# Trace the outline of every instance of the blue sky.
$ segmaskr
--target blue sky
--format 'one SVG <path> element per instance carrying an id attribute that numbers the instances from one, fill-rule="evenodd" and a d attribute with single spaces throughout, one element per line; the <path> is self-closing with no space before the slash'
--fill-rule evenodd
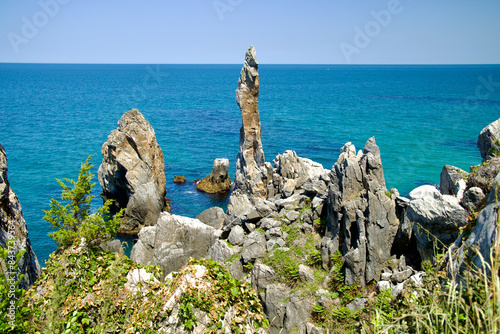
<path id="1" fill-rule="evenodd" d="M 150 63 L 155 64 L 178 63 L 241 63 L 248 45 L 255 45 L 260 63 L 306 64 L 500 64 L 500 0 L 386 0 L 382 1 L 340 0 L 307 1 L 303 0 L 149 0 L 0 0 L 0 62 L 71 63 Z"/>

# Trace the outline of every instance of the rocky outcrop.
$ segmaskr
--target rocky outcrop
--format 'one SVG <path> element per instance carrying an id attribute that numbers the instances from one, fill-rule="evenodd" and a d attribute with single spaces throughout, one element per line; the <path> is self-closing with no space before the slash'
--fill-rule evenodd
<path id="1" fill-rule="evenodd" d="M 236 101 L 241 110 L 243 124 L 240 130 L 240 151 L 237 157 L 237 166 L 233 189 L 247 194 L 253 197 L 262 198 L 266 198 L 267 193 L 268 175 L 268 166 L 266 166 L 264 153 L 261 141 L 261 130 L 260 117 L 258 108 L 259 84 L 258 63 L 256 59 L 256 50 L 251 46 L 246 53 L 244 66 L 242 68 L 236 93 Z"/>
<path id="2" fill-rule="evenodd" d="M 435 250 L 433 246 L 435 242 L 438 249 L 442 248 L 443 244 L 447 246 L 452 244 L 458 236 L 461 228 L 467 225 L 467 215 L 466 211 L 460 204 L 460 200 L 454 196 L 448 195 L 442 195 L 434 186 L 422 186 L 410 192 L 410 201 L 406 211 L 405 219 L 413 224 L 413 231 L 417 240 L 417 247 L 422 260 L 433 260 Z M 439 240 L 437 243 L 435 237 Z"/>
<path id="3" fill-rule="evenodd" d="M 215 243 L 219 236 L 214 228 L 203 223 L 200 220 L 174 215 L 165 212 L 160 215 L 156 225 L 143 228 L 138 235 L 138 240 L 132 249 L 130 258 L 138 264 L 150 265 L 151 264 L 159 265 L 163 270 L 164 275 L 177 270 L 186 264 L 188 259 L 191 257 L 198 259 L 206 257 L 211 247 Z"/>
<path id="4" fill-rule="evenodd" d="M 461 199 L 463 196 L 464 191 L 466 187 L 466 180 L 469 174 L 461 169 L 460 168 L 448 165 L 445 165 L 441 171 L 440 182 L 440 190 L 443 195 L 454 195 Z"/>
<path id="5" fill-rule="evenodd" d="M 103 189 L 101 196 L 104 200 L 114 199 L 114 210 L 125 209 L 125 214 L 119 232 L 125 234 L 137 234 L 142 227 L 154 225 L 165 206 L 166 184 L 164 170 L 164 157 L 162 151 L 157 142 L 153 128 L 138 110 L 134 109 L 125 113 L 118 122 L 118 128 L 112 131 L 107 140 L 102 147 L 103 160 L 98 172 L 99 181 Z"/>
<path id="6" fill-rule="evenodd" d="M 488 194 L 491 187 L 494 179 L 500 171 L 500 158 L 493 158 L 488 160 L 477 166 L 471 166 L 471 172 L 468 177 L 467 186 L 469 188 L 476 187 L 481 188 L 484 194 Z"/>
<path id="7" fill-rule="evenodd" d="M 205 177 L 196 185 L 196 189 L 199 191 L 212 194 L 215 193 L 221 193 L 228 192 L 231 187 L 231 179 L 228 173 L 229 165 L 229 159 L 215 159 L 213 165 L 212 173 Z"/>
<path id="8" fill-rule="evenodd" d="M 297 156 L 296 152 L 287 150 L 282 154 L 278 155 L 273 161 L 274 169 L 268 188 L 268 197 L 276 197 L 287 198 L 296 193 L 314 196 L 319 194 L 326 197 L 327 193 L 327 184 L 329 181 L 328 170 L 324 169 L 322 165 L 311 160 Z"/>
<path id="9" fill-rule="evenodd" d="M 4 147 L 0 143 L 0 246 L 8 250 L 8 258 L 6 262 L 1 262 L 0 274 L 5 274 L 11 270 L 8 261 L 13 260 L 18 252 L 25 250 L 25 252 L 17 262 L 18 268 L 14 275 L 5 278 L 18 280 L 18 275 L 23 274 L 24 276 L 19 282 L 19 287 L 25 289 L 29 288 L 36 280 L 41 272 L 38 260 L 31 246 L 30 240 L 28 236 L 27 225 L 24 219 L 20 202 L 17 196 L 11 188 L 7 176 L 7 157 Z"/>
<path id="10" fill-rule="evenodd" d="M 496 155 L 494 151 L 500 151 L 500 146 L 498 141 L 500 140 L 500 118 L 484 128 L 480 133 L 477 143 L 477 147 L 479 148 L 481 155 L 484 161 L 488 160 L 492 158 Z"/>
<path id="11" fill-rule="evenodd" d="M 332 169 L 327 202 L 327 219 L 326 232 L 322 244 L 322 256 L 324 267 L 328 268 L 331 256 L 338 248 L 344 256 L 346 271 L 346 284 L 351 285 L 357 283 L 363 286 L 372 281 L 379 281 L 382 270 L 391 256 L 391 249 L 400 224 L 396 214 L 396 203 L 387 193 L 379 149 L 373 137 L 367 141 L 363 151 L 356 154 L 355 146 L 348 142 L 342 149 L 338 160 Z"/>
<path id="12" fill-rule="evenodd" d="M 472 264 L 475 269 L 490 271 L 491 263 L 491 256 L 494 256 L 494 249 L 500 247 L 499 230 L 498 203 L 500 183 L 500 173 L 495 178 L 489 193 L 486 206 L 478 213 L 476 224 L 465 240 L 463 235 L 457 239 L 452 250 L 455 255 L 452 262 L 454 268 L 453 273 L 457 273 L 465 269 Z M 464 262 L 468 257 L 471 262 Z"/>

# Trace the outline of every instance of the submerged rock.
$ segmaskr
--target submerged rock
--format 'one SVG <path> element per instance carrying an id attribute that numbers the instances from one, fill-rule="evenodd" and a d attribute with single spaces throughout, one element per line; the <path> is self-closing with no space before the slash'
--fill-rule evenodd
<path id="1" fill-rule="evenodd" d="M 125 208 L 125 214 L 119 232 L 125 234 L 137 234 L 142 227 L 155 224 L 160 214 L 165 208 L 166 183 L 164 171 L 164 157 L 161 149 L 156 140 L 155 132 L 150 124 L 138 110 L 134 109 L 125 113 L 118 122 L 118 128 L 112 131 L 107 140 L 102 147 L 103 160 L 98 171 L 99 182 L 104 190 L 101 195 L 104 200 L 114 199 L 114 211 Z"/>
<path id="2" fill-rule="evenodd" d="M 228 173 L 229 165 L 229 159 L 215 159 L 213 165 L 212 173 L 205 177 L 197 184 L 196 189 L 201 192 L 210 193 L 228 192 L 231 187 L 231 179 Z"/>
<path id="3" fill-rule="evenodd" d="M 233 186 L 233 190 L 238 190 L 253 197 L 266 198 L 267 194 L 268 172 L 268 168 L 265 163 L 265 158 L 261 140 L 261 130 L 260 117 L 258 108 L 259 84 L 258 63 L 256 59 L 256 52 L 252 45 L 246 53 L 244 66 L 242 68 L 236 93 L 236 101 L 241 110 L 243 124 L 240 130 L 240 151 L 237 157 L 237 163 L 236 174 Z"/>
<path id="4" fill-rule="evenodd" d="M 12 189 L 7 178 L 7 157 L 4 147 L 0 143 L 0 246 L 8 250 L 9 252 L 8 256 L 15 255 L 22 250 L 26 251 L 17 262 L 18 268 L 16 275 L 24 274 L 24 277 L 19 282 L 19 288 L 28 289 L 37 279 L 41 272 L 40 266 L 36 256 L 32 248 L 28 234 L 26 221 L 24 219 L 20 202 L 17 196 Z M 0 275 L 4 275 L 10 269 L 7 261 L 1 263 L 0 270 Z"/>
<path id="5" fill-rule="evenodd" d="M 496 156 L 495 151 L 500 151 L 500 146 L 498 141 L 500 140 L 500 118 L 484 128 L 480 133 L 478 137 L 477 146 L 479 149 L 482 157 L 484 161 L 488 160 Z"/>

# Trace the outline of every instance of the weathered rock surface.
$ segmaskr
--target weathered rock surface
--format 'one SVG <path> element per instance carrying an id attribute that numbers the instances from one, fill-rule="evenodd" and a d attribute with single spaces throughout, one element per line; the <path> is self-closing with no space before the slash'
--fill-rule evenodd
<path id="1" fill-rule="evenodd" d="M 16 275 L 24 274 L 23 279 L 19 281 L 19 287 L 26 289 L 33 285 L 41 272 L 38 260 L 31 246 L 30 240 L 28 236 L 27 225 L 24 219 L 20 202 L 17 196 L 11 188 L 7 176 L 7 157 L 4 147 L 0 143 L 0 246 L 8 250 L 9 252 L 8 256 L 14 256 L 20 251 L 25 250 L 25 252 L 18 261 L 18 269 Z M 8 262 L 4 263 L 2 262 L 0 268 L 0 274 L 3 275 L 9 270 Z"/>
<path id="2" fill-rule="evenodd" d="M 269 320 L 269 332 L 272 334 L 287 333 L 291 333 L 307 323 L 311 316 L 311 311 L 314 303 L 310 300 L 304 297 L 300 297 L 298 293 L 291 294 L 289 288 L 281 284 L 275 284 L 268 284 L 264 291 L 258 293 L 266 314 Z"/>
<path id="3" fill-rule="evenodd" d="M 497 225 L 499 220 L 498 213 L 498 187 L 500 187 L 500 175 L 498 173 L 490 190 L 487 205 L 478 213 L 476 225 L 464 241 L 461 235 L 456 241 L 453 247 L 458 256 L 454 257 L 453 264 L 455 268 L 455 273 L 465 269 L 467 265 L 459 259 L 467 258 L 465 255 L 468 251 L 468 256 L 472 258 L 472 263 L 480 269 L 485 269 L 489 272 L 488 266 L 485 266 L 485 264 L 491 265 L 490 251 L 499 246 L 499 238 Z M 482 258 L 476 254 L 481 254 L 484 262 L 480 259 Z"/>
<path id="4" fill-rule="evenodd" d="M 466 191 L 465 192 L 460 204 L 470 213 L 474 212 L 479 204 L 484 200 L 486 196 L 482 190 L 481 188 L 476 187 L 472 187 Z"/>
<path id="5" fill-rule="evenodd" d="M 494 157 L 496 155 L 491 151 L 493 147 L 493 149 L 500 150 L 499 144 L 498 146 L 496 141 L 500 140 L 500 118 L 484 128 L 480 133 L 478 138 L 477 145 L 481 153 L 483 160 L 488 160 Z"/>
<path id="6" fill-rule="evenodd" d="M 165 275 L 171 272 L 179 269 L 186 264 L 188 259 L 192 257 L 197 259 L 206 257 L 210 249 L 218 238 L 216 231 L 213 227 L 207 225 L 196 219 L 173 215 L 164 212 L 160 216 L 156 225 L 143 228 L 139 233 L 137 242 L 133 247 L 131 253 L 131 259 L 138 264 L 153 264 L 161 266 Z"/>
<path id="7" fill-rule="evenodd" d="M 465 187 L 465 183 L 464 179 L 466 179 L 469 173 L 468 173 L 457 167 L 449 165 L 445 165 L 441 171 L 440 182 L 440 190 L 443 195 L 454 195 L 461 198 L 457 188 L 460 188 L 459 182 L 463 182 Z"/>
<path id="8" fill-rule="evenodd" d="M 196 218 L 202 222 L 214 228 L 219 230 L 222 229 L 226 216 L 223 209 L 219 207 L 213 207 L 208 209 L 207 209 L 200 213 Z"/>
<path id="9" fill-rule="evenodd" d="M 356 154 L 355 146 L 348 142 L 342 149 L 337 163 L 332 167 L 327 203 L 327 223 L 325 235 L 322 244 L 322 253 L 323 263 L 326 268 L 331 256 L 338 248 L 344 256 L 346 268 L 346 284 L 357 284 L 364 285 L 374 280 L 378 282 L 382 270 L 391 256 L 391 250 L 399 225 L 399 221 L 396 215 L 396 202 L 386 195 L 387 192 L 379 149 L 373 137 L 367 141 L 363 151 Z"/>
<path id="10" fill-rule="evenodd" d="M 246 264 L 250 262 L 254 262 L 257 259 L 264 257 L 266 250 L 266 242 L 265 235 L 258 231 L 254 231 L 248 235 L 244 241 L 241 255 L 242 261 Z"/>
<path id="11" fill-rule="evenodd" d="M 405 219 L 414 224 L 413 231 L 417 239 L 417 247 L 422 260 L 432 260 L 434 250 L 433 246 L 434 238 L 428 235 L 428 231 L 446 245 L 452 244 L 458 236 L 459 232 L 459 228 L 464 227 L 467 223 L 467 214 L 464 208 L 460 204 L 459 198 L 449 195 L 443 195 L 436 190 L 432 192 L 428 186 L 423 190 L 416 189 L 410 193 L 411 199 L 407 208 Z"/>
<path id="12" fill-rule="evenodd" d="M 266 198 L 267 194 L 268 174 L 268 168 L 265 163 L 265 158 L 261 141 L 261 130 L 260 117 L 258 108 L 259 84 L 258 63 L 256 59 L 256 54 L 255 49 L 251 46 L 246 53 L 244 66 L 241 71 L 238 87 L 236 91 L 236 101 L 241 110 L 243 124 L 240 131 L 240 151 L 237 157 L 237 166 L 236 174 L 233 186 L 233 190 L 238 190 L 253 197 L 262 198 Z"/>
<path id="13" fill-rule="evenodd" d="M 228 173 L 229 165 L 229 159 L 215 159 L 213 165 L 212 173 L 205 177 L 197 184 L 196 189 L 199 191 L 214 194 L 212 193 L 226 192 L 230 190 L 231 186 L 231 179 Z"/>
<path id="14" fill-rule="evenodd" d="M 322 165 L 309 159 L 298 157 L 295 151 L 286 151 L 282 154 L 279 154 L 273 161 L 274 169 L 272 178 L 268 187 L 268 197 L 282 198 L 286 198 L 290 197 L 294 194 L 306 194 L 312 196 L 320 194 L 326 197 L 329 179 L 328 175 L 329 171 L 324 169 Z"/>
<path id="15" fill-rule="evenodd" d="M 471 172 L 468 179 L 467 184 L 468 188 L 475 187 L 481 188 L 484 194 L 488 194 L 493 183 L 493 181 L 496 176 L 500 171 L 500 158 L 492 158 L 484 162 L 480 165 L 471 167 Z"/>
<path id="16" fill-rule="evenodd" d="M 138 110 L 134 109 L 125 113 L 118 122 L 118 128 L 112 131 L 107 140 L 102 147 L 103 160 L 98 171 L 99 181 L 103 189 L 101 196 L 104 200 L 114 199 L 114 210 L 125 209 L 125 214 L 119 232 L 126 234 L 137 234 L 143 226 L 150 226 L 155 224 L 160 214 L 165 208 L 166 183 L 164 171 L 164 157 L 162 151 L 157 142 L 153 128 Z"/>

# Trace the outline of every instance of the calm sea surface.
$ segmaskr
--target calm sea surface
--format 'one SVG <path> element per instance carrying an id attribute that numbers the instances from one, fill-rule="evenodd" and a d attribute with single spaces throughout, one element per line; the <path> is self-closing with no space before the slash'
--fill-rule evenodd
<path id="1" fill-rule="evenodd" d="M 168 196 L 172 201 L 172 212 L 194 218 L 202 210 L 215 205 L 226 207 L 227 199 L 197 193 L 192 183 L 179 186 L 172 182 L 174 175 L 185 175 L 190 182 L 210 173 L 214 158 L 229 158 L 230 174 L 234 176 L 241 118 L 234 96 L 241 65 L 69 65 L 47 64 L 0 64 L 0 141 L 7 150 L 10 185 L 20 198 L 33 247 L 42 265 L 56 246 L 46 234 L 52 229 L 42 218 L 51 198 L 60 198 L 60 188 L 54 178 L 77 178 L 80 163 L 93 153 L 94 174 L 102 160 L 101 147 L 123 113 L 132 108 L 138 108 L 152 125 L 165 157 Z M 398 189 L 404 195 L 420 184 L 439 183 L 440 170 L 446 163 L 466 169 L 481 161 L 476 145 L 477 136 L 482 128 L 500 117 L 500 66 L 374 66 L 298 65 L 261 65 L 260 69 L 260 109 L 262 128 L 262 140 L 267 162 L 288 149 L 321 163 L 328 169 L 334 164 L 344 143 L 351 141 L 361 150 L 369 137 L 374 136 L 380 147 L 387 185 Z M 96 177 L 94 205 L 101 205 L 100 188 Z"/>

